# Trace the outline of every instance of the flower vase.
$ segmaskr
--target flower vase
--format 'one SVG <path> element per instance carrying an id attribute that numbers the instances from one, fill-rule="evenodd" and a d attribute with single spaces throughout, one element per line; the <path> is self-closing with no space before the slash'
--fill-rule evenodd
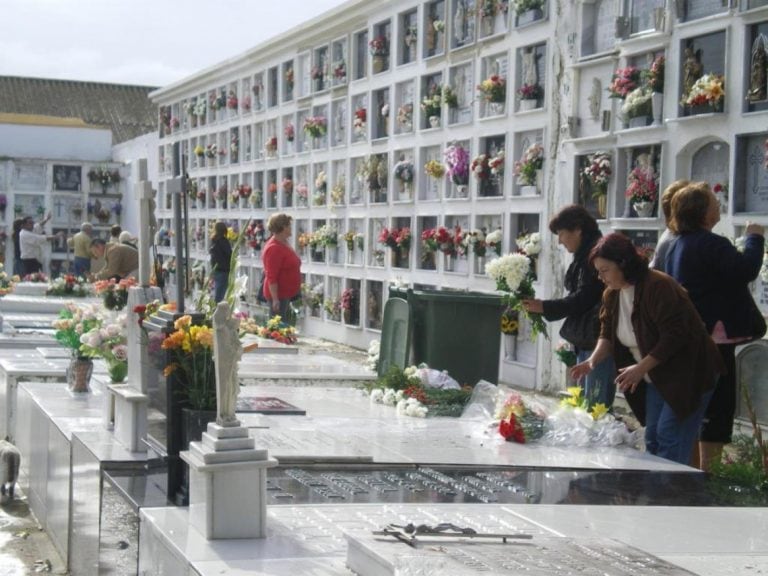
<path id="1" fill-rule="evenodd" d="M 421 270 L 436 270 L 435 253 L 433 252 L 427 252 L 422 255 L 422 261 Z"/>
<path id="2" fill-rule="evenodd" d="M 215 201 L 215 206 L 217 210 L 219 210 L 223 209 L 223 202 L 222 200 L 217 198 Z"/>
<path id="3" fill-rule="evenodd" d="M 517 15 L 517 26 L 522 26 L 534 22 L 543 18 L 543 11 L 540 9 L 532 9 L 521 13 Z"/>
<path id="4" fill-rule="evenodd" d="M 476 256 L 476 274 L 484 274 L 485 272 L 486 258 L 485 256 Z"/>
<path id="5" fill-rule="evenodd" d="M 468 186 L 466 185 L 456 185 L 456 198 L 467 198 L 468 196 Z"/>
<path id="6" fill-rule="evenodd" d="M 598 215 L 600 219 L 604 219 L 606 217 L 607 205 L 607 195 L 601 194 L 596 198 L 597 204 L 597 209 Z"/>
<path id="7" fill-rule="evenodd" d="M 127 375 L 128 368 L 127 361 L 119 361 L 117 360 L 113 362 L 108 362 L 108 372 L 112 383 L 122 383 L 125 379 Z"/>
<path id="8" fill-rule="evenodd" d="M 355 255 L 353 250 L 347 249 L 346 254 L 346 260 L 348 265 L 352 265 L 356 262 L 354 262 L 355 258 Z"/>
<path id="9" fill-rule="evenodd" d="M 444 271 L 447 272 L 454 272 L 455 270 L 456 259 L 455 256 L 451 255 L 446 255 L 445 260 L 445 267 Z"/>
<path id="10" fill-rule="evenodd" d="M 653 126 L 660 126 L 663 122 L 663 93 L 652 92 L 652 108 Z"/>
<path id="11" fill-rule="evenodd" d="M 428 120 L 431 128 L 439 128 L 440 126 L 440 116 L 430 116 Z"/>
<path id="12" fill-rule="evenodd" d="M 92 359 L 84 357 L 73 357 L 67 370 L 67 381 L 69 391 L 73 393 L 87 393 L 91 392 L 89 384 L 93 369 L 93 363 Z"/>
<path id="13" fill-rule="evenodd" d="M 483 34 L 488 37 L 494 33 L 495 21 L 495 16 L 488 16 L 482 18 L 483 28 Z"/>
<path id="14" fill-rule="evenodd" d="M 411 188 L 409 183 L 401 183 L 401 186 L 399 194 L 399 200 L 404 201 L 411 201 Z"/>
<path id="15" fill-rule="evenodd" d="M 535 184 L 522 184 L 519 186 L 520 196 L 534 196 L 538 195 L 538 189 Z"/>
<path id="16" fill-rule="evenodd" d="M 536 109 L 538 106 L 538 99 L 521 99 L 519 102 L 519 111 L 528 111 Z"/>
<path id="17" fill-rule="evenodd" d="M 510 361 L 517 361 L 517 334 L 503 334 L 504 340 L 504 344 L 505 360 Z"/>
<path id="18" fill-rule="evenodd" d="M 643 218 L 648 218 L 652 217 L 653 213 L 654 203 L 649 201 L 644 201 L 642 202 L 637 202 L 633 203 L 633 207 L 638 217 Z"/>
<path id="19" fill-rule="evenodd" d="M 629 119 L 628 124 L 629 128 L 635 128 L 646 127 L 648 124 L 648 116 L 643 115 L 641 116 L 636 116 Z"/>
<path id="20" fill-rule="evenodd" d="M 372 61 L 373 74 L 377 74 L 383 72 L 386 64 L 386 60 L 385 56 L 379 55 L 374 55 Z"/>

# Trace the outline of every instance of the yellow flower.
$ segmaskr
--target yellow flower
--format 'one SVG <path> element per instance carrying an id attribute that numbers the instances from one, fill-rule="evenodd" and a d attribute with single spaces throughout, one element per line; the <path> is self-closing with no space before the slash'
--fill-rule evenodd
<path id="1" fill-rule="evenodd" d="M 581 387 L 576 386 L 574 387 L 569 387 L 565 390 L 569 395 L 577 399 L 581 397 L 582 391 L 583 391 Z"/>
<path id="2" fill-rule="evenodd" d="M 561 403 L 563 406 L 567 406 L 576 407 L 586 408 L 586 399 L 582 397 L 582 388 L 575 386 L 573 387 L 568 387 L 566 390 L 569 396 L 563 399 Z"/>
<path id="3" fill-rule="evenodd" d="M 203 348 L 212 348 L 213 342 L 213 334 L 211 328 L 204 326 L 193 326 L 190 330 L 190 336 L 193 341 Z"/>
<path id="4" fill-rule="evenodd" d="M 608 413 L 608 408 L 603 403 L 599 403 L 594 405 L 590 413 L 594 421 L 598 420 Z"/>
<path id="5" fill-rule="evenodd" d="M 173 333 L 164 339 L 161 346 L 162 349 L 173 349 L 181 347 L 185 338 L 185 333 L 182 331 L 178 331 Z"/>
<path id="6" fill-rule="evenodd" d="M 226 238 L 230 241 L 236 241 L 238 237 L 238 234 L 230 227 L 227 229 L 227 233 Z"/>
<path id="7" fill-rule="evenodd" d="M 170 376 L 178 367 L 178 365 L 174 363 L 166 366 L 163 371 L 163 375 L 166 377 Z"/>
<path id="8" fill-rule="evenodd" d="M 174 326 L 175 330 L 182 330 L 187 327 L 191 325 L 191 315 L 185 315 L 180 317 L 174 322 Z"/>

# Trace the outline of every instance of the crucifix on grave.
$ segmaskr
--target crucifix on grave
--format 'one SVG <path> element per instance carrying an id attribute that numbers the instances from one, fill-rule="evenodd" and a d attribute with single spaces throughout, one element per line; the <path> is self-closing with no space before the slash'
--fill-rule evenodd
<path id="1" fill-rule="evenodd" d="M 269 457 L 267 449 L 255 449 L 255 440 L 249 436 L 248 429 L 236 419 L 235 409 L 239 388 L 237 365 L 242 352 L 239 336 L 239 322 L 233 315 L 228 302 L 219 302 L 213 315 L 213 344 L 216 380 L 217 414 L 216 422 L 209 423 L 201 442 L 191 442 L 188 451 L 181 452 L 181 457 L 190 467 L 190 524 L 208 539 L 262 538 L 266 536 L 266 470 L 277 465 L 277 460 Z"/>
<path id="2" fill-rule="evenodd" d="M 127 311 L 128 378 L 124 384 L 113 384 L 108 387 L 108 395 L 106 421 L 108 427 L 114 427 L 115 437 L 124 446 L 131 451 L 146 451 L 147 411 L 149 400 L 147 392 L 148 383 L 158 381 L 157 368 L 150 360 L 147 348 L 147 339 L 139 323 L 139 315 L 133 310 L 163 297 L 160 288 L 149 286 L 151 263 L 149 249 L 155 226 L 154 213 L 154 192 L 147 176 L 147 161 L 143 159 L 134 162 L 131 171 L 136 178 L 134 186 L 139 205 L 139 286 L 129 288 Z"/>

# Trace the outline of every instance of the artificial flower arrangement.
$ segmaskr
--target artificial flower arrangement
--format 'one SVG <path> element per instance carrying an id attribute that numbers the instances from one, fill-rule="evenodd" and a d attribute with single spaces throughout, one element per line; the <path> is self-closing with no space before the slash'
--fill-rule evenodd
<path id="1" fill-rule="evenodd" d="M 535 269 L 532 256 L 519 252 L 502 256 L 486 264 L 485 273 L 496 282 L 496 289 L 504 293 L 502 299 L 508 308 L 528 317 L 531 327 L 531 338 L 534 339 L 540 333 L 548 337 L 545 323 L 541 314 L 529 313 L 522 305 L 522 300 L 536 297 L 533 285 L 535 278 Z"/>
<path id="2" fill-rule="evenodd" d="M 242 184 L 237 187 L 238 194 L 240 198 L 249 199 L 253 191 L 252 187 L 248 184 Z"/>
<path id="3" fill-rule="evenodd" d="M 519 15 L 532 10 L 539 10 L 543 9 L 544 4 L 545 0 L 513 0 L 514 4 L 515 12 Z"/>
<path id="4" fill-rule="evenodd" d="M 525 84 L 517 90 L 518 99 L 523 100 L 540 100 L 544 95 L 544 91 L 542 87 L 538 84 Z"/>
<path id="5" fill-rule="evenodd" d="M 332 64 L 333 76 L 336 80 L 341 81 L 345 81 L 347 73 L 346 70 L 346 63 L 344 59 L 340 59 Z"/>
<path id="6" fill-rule="evenodd" d="M 263 197 L 263 191 L 259 188 L 255 188 L 250 196 L 249 201 L 250 206 L 255 207 L 260 207 L 262 203 Z"/>
<path id="7" fill-rule="evenodd" d="M 323 307 L 327 314 L 330 320 L 337 321 L 341 321 L 341 298 L 336 298 L 330 297 L 325 299 L 323 303 Z"/>
<path id="8" fill-rule="evenodd" d="M 403 39 L 406 46 L 411 47 L 415 46 L 418 40 L 418 28 L 414 25 L 410 25 L 412 26 L 408 26 Z"/>
<path id="9" fill-rule="evenodd" d="M 431 85 L 427 95 L 422 100 L 420 106 L 423 113 L 426 118 L 433 117 L 439 117 L 441 113 L 442 97 L 442 91 L 439 85 Z"/>
<path id="10" fill-rule="evenodd" d="M 441 89 L 442 100 L 449 108 L 454 109 L 458 108 L 459 104 L 457 95 L 453 88 L 448 84 L 444 84 Z"/>
<path id="11" fill-rule="evenodd" d="M 499 176 L 503 174 L 505 165 L 505 150 L 502 148 L 493 155 L 488 158 L 488 165 L 490 172 L 492 176 Z"/>
<path id="12" fill-rule="evenodd" d="M 494 103 L 501 103 L 505 101 L 506 95 L 506 79 L 502 76 L 494 74 L 481 82 L 476 88 L 485 102 Z"/>
<path id="13" fill-rule="evenodd" d="M 437 19 L 435 20 L 434 20 L 432 25 L 435 32 L 440 33 L 444 32 L 445 28 L 445 21 L 443 20 Z"/>
<path id="14" fill-rule="evenodd" d="M 281 187 L 283 191 L 287 194 L 291 194 L 293 190 L 293 182 L 292 178 L 284 177 L 281 182 Z"/>
<path id="15" fill-rule="evenodd" d="M 138 285 L 136 279 L 132 276 L 115 281 L 115 279 L 101 280 L 94 283 L 94 290 L 96 294 L 102 296 L 104 307 L 110 310 L 120 311 L 126 306 L 128 298 L 128 288 Z"/>
<path id="16" fill-rule="evenodd" d="M 496 229 L 486 235 L 485 239 L 485 243 L 487 247 L 493 249 L 497 256 L 501 256 L 501 246 L 503 239 L 503 234 L 501 229 Z"/>
<path id="17" fill-rule="evenodd" d="M 530 186 L 536 184 L 536 172 L 542 169 L 544 160 L 544 149 L 542 145 L 538 143 L 534 143 L 525 150 L 519 161 L 515 162 L 514 173 L 522 185 Z"/>
<path id="18" fill-rule="evenodd" d="M 329 224 L 324 224 L 314 232 L 314 236 L 317 245 L 330 248 L 336 248 L 338 245 L 338 238 L 339 236 L 338 229 L 335 225 Z"/>
<path id="19" fill-rule="evenodd" d="M 685 106 L 702 106 L 706 105 L 714 108 L 718 106 L 725 96 L 724 85 L 725 80 L 724 76 L 710 73 L 703 76 L 696 80 L 688 93 L 684 95 L 681 104 Z"/>
<path id="20" fill-rule="evenodd" d="M 646 74 L 646 81 L 648 89 L 652 92 L 659 93 L 664 93 L 664 87 L 665 65 L 666 63 L 665 56 L 662 54 L 655 58 Z"/>
<path id="21" fill-rule="evenodd" d="M 582 174 L 591 185 L 593 192 L 593 198 L 605 195 L 607 192 L 607 187 L 612 175 L 612 158 L 610 153 L 605 151 L 598 151 L 587 156 L 587 165 L 582 169 Z"/>
<path id="22" fill-rule="evenodd" d="M 239 103 L 238 98 L 236 94 L 233 90 L 229 90 L 227 97 L 227 101 L 226 104 L 228 109 L 233 110 L 237 110 Z"/>
<path id="23" fill-rule="evenodd" d="M 414 179 L 414 168 L 412 162 L 405 160 L 400 160 L 395 164 L 394 171 L 394 177 L 404 185 L 411 184 Z"/>
<path id="24" fill-rule="evenodd" d="M 298 341 L 296 330 L 294 327 L 282 321 L 282 316 L 276 315 L 271 318 L 263 325 L 258 324 L 253 318 L 247 317 L 240 318 L 240 335 L 253 334 L 262 338 L 269 339 L 285 344 L 294 344 Z"/>
<path id="25" fill-rule="evenodd" d="M 246 242 L 249 247 L 255 250 L 260 250 L 263 242 L 265 233 L 263 223 L 260 221 L 254 221 L 252 220 L 244 230 Z"/>
<path id="26" fill-rule="evenodd" d="M 87 172 L 87 176 L 90 182 L 93 183 L 98 182 L 105 191 L 108 187 L 119 184 L 122 178 L 118 170 L 109 170 L 108 168 L 101 166 L 103 167 L 93 168 Z"/>
<path id="27" fill-rule="evenodd" d="M 311 244 L 312 240 L 312 235 L 307 232 L 300 232 L 297 238 L 297 243 L 298 247 L 302 250 Z"/>
<path id="28" fill-rule="evenodd" d="M 353 123 L 353 128 L 358 135 L 364 135 L 366 127 L 367 117 L 367 110 L 363 107 L 355 109 Z"/>
<path id="29" fill-rule="evenodd" d="M 315 178 L 315 187 L 316 191 L 321 191 L 324 195 L 326 191 L 327 187 L 327 176 L 325 170 L 320 170 L 322 171 L 318 172 Z"/>
<path id="30" fill-rule="evenodd" d="M 90 287 L 84 278 L 70 274 L 66 274 L 54 279 L 48 286 L 46 295 L 53 296 L 82 297 L 87 297 L 90 293 Z"/>
<path id="31" fill-rule="evenodd" d="M 25 274 L 21 279 L 22 282 L 39 283 L 49 283 L 49 279 L 47 275 L 42 272 L 34 272 L 36 273 Z"/>
<path id="32" fill-rule="evenodd" d="M 84 356 L 94 358 L 103 358 L 107 365 L 109 374 L 113 383 L 121 383 L 125 378 L 128 371 L 128 358 L 126 328 L 126 315 L 122 314 L 113 322 L 95 327 L 80 336 L 80 353 Z"/>
<path id="33" fill-rule="evenodd" d="M 452 144 L 445 149 L 444 154 L 444 158 L 447 175 L 452 182 L 457 185 L 467 185 L 469 176 L 469 155 L 467 150 L 460 144 Z"/>
<path id="34" fill-rule="evenodd" d="M 266 139 L 265 146 L 265 151 L 268 155 L 272 155 L 277 151 L 278 141 L 277 136 L 272 136 Z"/>
<path id="35" fill-rule="evenodd" d="M 245 95 L 242 99 L 240 103 L 241 109 L 245 112 L 250 111 L 250 110 L 252 106 L 252 100 L 250 95 Z"/>
<path id="36" fill-rule="evenodd" d="M 306 182 L 300 182 L 296 187 L 296 194 L 297 200 L 301 206 L 307 206 L 309 195 L 309 188 Z"/>
<path id="37" fill-rule="evenodd" d="M 407 102 L 399 106 L 397 113 L 396 120 L 398 124 L 403 130 L 408 131 L 412 129 L 413 105 L 411 102 Z"/>
<path id="38" fill-rule="evenodd" d="M 355 242 L 357 234 L 353 231 L 348 231 L 343 235 L 346 246 L 348 252 L 353 252 L 355 246 Z"/>
<path id="39" fill-rule="evenodd" d="M 215 111 L 216 110 L 223 109 L 226 105 L 226 97 L 223 92 L 219 94 L 212 92 L 209 99 L 210 101 L 210 108 Z"/>
<path id="40" fill-rule="evenodd" d="M 383 35 L 379 35 L 369 41 L 369 48 L 371 56 L 380 57 L 384 57 L 388 56 L 389 52 L 389 41 L 387 37 Z"/>
<path id="41" fill-rule="evenodd" d="M 295 139 L 295 128 L 293 123 L 287 123 L 284 128 L 284 135 L 287 141 L 292 143 Z"/>
<path id="42" fill-rule="evenodd" d="M 384 245 L 394 250 L 395 249 L 399 250 L 403 254 L 408 252 L 410 248 L 411 238 L 411 231 L 409 227 L 397 228 L 390 229 L 383 227 L 380 232 L 378 239 L 379 243 Z"/>
<path id="43" fill-rule="evenodd" d="M 620 68 L 615 71 L 612 77 L 611 83 L 607 89 L 611 98 L 625 99 L 630 93 L 640 87 L 642 82 L 642 72 L 639 68 L 632 66 L 624 68 Z"/>
<path id="44" fill-rule="evenodd" d="M 327 121 L 326 116 L 309 116 L 304 119 L 303 128 L 304 132 L 313 138 L 318 138 L 324 136 L 327 132 Z"/>
<path id="45" fill-rule="evenodd" d="M 437 160 L 432 159 L 426 162 L 424 166 L 425 173 L 432 178 L 437 179 L 441 179 L 445 174 L 445 165 Z"/>
<path id="46" fill-rule="evenodd" d="M 431 255 L 438 251 L 439 247 L 437 239 L 437 228 L 430 228 L 422 231 L 421 236 L 422 256 L 422 260 L 426 261 L 429 260 Z"/>
<path id="47" fill-rule="evenodd" d="M 205 154 L 205 149 L 202 145 L 198 144 L 193 150 L 195 155 L 199 158 L 203 157 Z"/>
<path id="48" fill-rule="evenodd" d="M 461 415 L 472 394 L 472 388 L 468 386 L 458 387 L 454 380 L 453 388 L 438 388 L 430 385 L 430 377 L 437 371 L 431 370 L 427 365 L 423 364 L 419 366 L 409 366 L 404 370 L 394 365 L 381 377 L 367 387 L 371 402 L 395 407 L 398 415 L 423 418 L 427 416 L 438 416 L 457 417 Z"/>
<path id="49" fill-rule="evenodd" d="M 644 86 L 640 86 L 629 93 L 624 100 L 621 108 L 622 116 L 627 119 L 645 116 L 650 116 L 652 112 L 652 94 L 650 90 Z"/>
<path id="50" fill-rule="evenodd" d="M 285 69 L 284 75 L 286 84 L 286 88 L 289 92 L 293 89 L 295 76 L 293 67 L 289 65 L 289 67 Z"/>
<path id="51" fill-rule="evenodd" d="M 198 117 L 204 117 L 206 113 L 207 109 L 207 103 L 205 99 L 201 98 L 202 99 L 198 99 L 194 106 L 194 110 L 193 114 Z"/>
<path id="52" fill-rule="evenodd" d="M 310 75 L 313 80 L 323 80 L 326 74 L 324 66 L 316 65 L 312 67 Z"/>
<path id="53" fill-rule="evenodd" d="M 81 349 L 81 336 L 89 331 L 102 325 L 103 320 L 95 305 L 78 305 L 68 301 L 60 312 L 58 318 L 51 323 L 55 331 L 54 336 L 55 340 L 72 351 L 73 357 L 82 357 Z"/>
<path id="54" fill-rule="evenodd" d="M 0 263 L 0 297 L 8 294 L 12 292 L 14 287 L 15 282 L 18 282 L 19 280 L 18 276 L 9 276 L 6 271 L 2 263 Z"/>
<path id="55" fill-rule="evenodd" d="M 230 141 L 230 150 L 232 161 L 237 161 L 237 158 L 239 150 L 239 137 L 237 134 L 233 134 Z"/>
<path id="56" fill-rule="evenodd" d="M 508 4 L 499 0 L 481 0 L 479 4 L 479 13 L 482 18 L 493 18 L 499 13 L 508 9 Z"/>
<path id="57" fill-rule="evenodd" d="M 219 185 L 215 192 L 214 196 L 216 200 L 223 201 L 227 198 L 228 190 L 226 183 Z"/>
<path id="58" fill-rule="evenodd" d="M 651 166 L 639 165 L 630 172 L 628 179 L 628 186 L 625 192 L 625 196 L 633 203 L 644 202 L 655 202 L 658 194 L 658 188 L 655 171 Z"/>
<path id="59" fill-rule="evenodd" d="M 516 238 L 516 243 L 519 251 L 524 254 L 533 259 L 536 259 L 539 255 L 541 251 L 541 236 L 537 231 L 532 233 L 524 233 Z"/>
<path id="60" fill-rule="evenodd" d="M 344 179 L 339 179 L 336 183 L 331 190 L 331 200 L 333 205 L 343 205 L 344 203 L 346 188 L 345 184 Z"/>
<path id="61" fill-rule="evenodd" d="M 485 180 L 490 176 L 489 159 L 488 155 L 485 154 L 481 154 L 472 159 L 470 169 L 475 178 L 479 180 Z"/>

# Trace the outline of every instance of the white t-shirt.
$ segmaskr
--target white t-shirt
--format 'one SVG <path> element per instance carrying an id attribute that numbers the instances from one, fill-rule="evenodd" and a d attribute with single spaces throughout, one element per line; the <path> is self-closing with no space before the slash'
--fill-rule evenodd
<path id="1" fill-rule="evenodd" d="M 620 289 L 619 300 L 619 315 L 616 336 L 619 341 L 628 348 L 633 357 L 636 362 L 640 362 L 642 357 L 631 321 L 634 303 L 635 289 L 635 285 Z M 652 382 L 647 374 L 643 377 L 646 382 Z"/>
<path id="2" fill-rule="evenodd" d="M 47 243 L 47 238 L 45 235 L 36 233 L 22 228 L 19 235 L 19 239 L 20 255 L 21 259 L 36 259 L 41 262 L 43 261 L 43 246 Z"/>

